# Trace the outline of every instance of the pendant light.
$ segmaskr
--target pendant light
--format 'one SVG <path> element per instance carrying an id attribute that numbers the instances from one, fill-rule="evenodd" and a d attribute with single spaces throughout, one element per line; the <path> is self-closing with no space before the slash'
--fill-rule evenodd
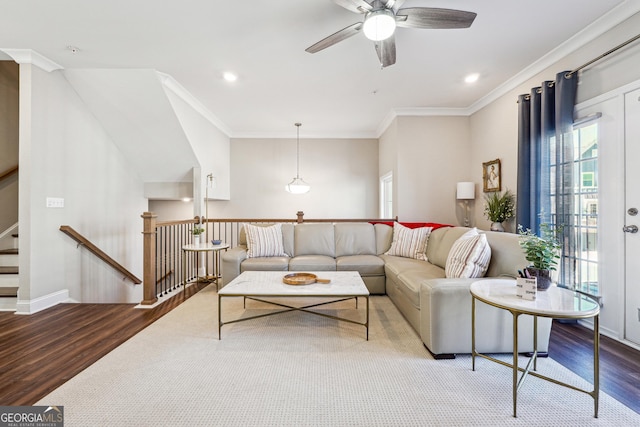
<path id="1" fill-rule="evenodd" d="M 297 171 L 296 176 L 290 183 L 285 186 L 285 190 L 293 194 L 302 194 L 306 193 L 310 190 L 310 186 L 299 176 L 299 130 L 302 123 L 294 123 L 297 128 Z"/>

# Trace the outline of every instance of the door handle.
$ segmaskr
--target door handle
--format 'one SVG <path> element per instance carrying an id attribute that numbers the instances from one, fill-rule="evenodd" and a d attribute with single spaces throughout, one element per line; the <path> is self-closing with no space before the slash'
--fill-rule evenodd
<path id="1" fill-rule="evenodd" d="M 634 225 L 629 225 L 631 226 L 625 226 L 622 228 L 623 232 L 632 233 L 637 233 L 638 231 L 638 226 Z"/>

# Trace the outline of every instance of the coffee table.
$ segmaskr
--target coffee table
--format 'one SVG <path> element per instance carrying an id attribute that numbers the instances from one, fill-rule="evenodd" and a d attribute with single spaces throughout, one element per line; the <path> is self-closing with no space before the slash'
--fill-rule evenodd
<path id="1" fill-rule="evenodd" d="M 358 272 L 352 271 L 334 271 L 310 272 L 323 279 L 331 279 L 329 284 L 318 283 L 303 285 L 288 285 L 282 282 L 283 277 L 291 272 L 281 271 L 248 271 L 242 273 L 228 284 L 218 291 L 218 338 L 221 339 L 221 329 L 223 325 L 294 311 L 300 311 L 333 319 L 365 326 L 366 330 L 366 337 L 368 341 L 369 321 L 369 292 Z M 263 314 L 235 319 L 222 322 L 221 307 L 223 297 L 239 297 L 239 296 L 274 305 L 285 309 Z M 315 311 L 308 309 L 351 299 L 356 299 L 356 311 L 358 307 L 358 297 L 364 297 L 366 301 L 366 313 L 364 322 Z M 298 307 L 274 301 L 265 300 L 262 298 L 291 298 L 289 297 L 322 298 L 334 298 L 329 301 L 324 301 Z"/>

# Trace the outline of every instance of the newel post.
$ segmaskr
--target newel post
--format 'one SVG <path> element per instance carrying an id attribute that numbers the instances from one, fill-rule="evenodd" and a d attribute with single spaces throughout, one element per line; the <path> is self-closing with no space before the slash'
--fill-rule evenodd
<path id="1" fill-rule="evenodd" d="M 142 305 L 153 305 L 157 300 L 155 285 L 156 259 L 156 221 L 157 215 L 151 212 L 144 212 L 141 216 L 143 219 L 143 245 L 144 249 L 143 268 L 143 298 Z"/>

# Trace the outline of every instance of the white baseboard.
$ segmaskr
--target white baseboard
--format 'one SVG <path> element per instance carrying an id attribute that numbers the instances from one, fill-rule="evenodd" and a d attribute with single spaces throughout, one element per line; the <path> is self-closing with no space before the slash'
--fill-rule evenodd
<path id="1" fill-rule="evenodd" d="M 67 289 L 59 291 L 30 300 L 18 300 L 16 307 L 16 314 L 20 314 L 27 315 L 35 313 L 51 307 L 63 302 L 69 301 L 69 292 Z"/>

